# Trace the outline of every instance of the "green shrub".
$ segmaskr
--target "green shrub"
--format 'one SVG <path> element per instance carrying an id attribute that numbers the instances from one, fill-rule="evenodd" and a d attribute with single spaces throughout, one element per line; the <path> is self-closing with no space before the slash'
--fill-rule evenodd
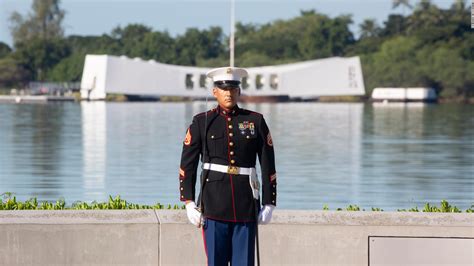
<path id="1" fill-rule="evenodd" d="M 184 206 L 174 205 L 169 204 L 165 205 L 158 203 L 154 205 L 146 205 L 130 203 L 118 196 L 114 197 L 110 196 L 108 202 L 98 202 L 94 201 L 90 203 L 79 201 L 74 202 L 71 206 L 66 205 L 66 201 L 62 198 L 54 202 L 42 201 L 44 202 L 38 202 L 37 198 L 32 198 L 23 202 L 17 200 L 13 193 L 9 192 L 2 194 L 3 198 L 0 202 L 0 210 L 72 210 L 106 210 L 129 209 L 184 209 Z"/>
<path id="2" fill-rule="evenodd" d="M 421 211 L 424 212 L 432 212 L 453 213 L 460 213 L 464 212 L 462 210 L 455 206 L 450 205 L 446 200 L 442 200 L 440 207 L 428 204 L 427 202 L 424 207 Z M 415 207 L 408 209 L 397 209 L 398 212 L 420 212 L 420 211 L 416 205 Z M 350 205 L 344 209 L 347 211 L 361 211 L 360 207 L 356 205 Z M 474 213 L 474 203 L 471 207 L 465 210 L 466 213 Z M 372 207 L 371 210 L 374 211 L 384 211 L 384 210 L 380 208 Z M 328 204 L 324 204 L 323 209 L 324 210 L 329 210 Z M 345 210 L 342 208 L 338 208 L 335 210 L 340 211 Z M 362 209 L 363 212 L 366 209 Z"/>
<path id="3" fill-rule="evenodd" d="M 6 192 L 0 195 L 4 200 L 0 200 L 0 211 L 3 210 L 106 210 L 129 209 L 172 209 L 174 210 L 185 209 L 185 206 L 176 204 L 174 205 L 169 204 L 165 205 L 159 203 L 159 202 L 154 205 L 146 205 L 131 203 L 123 199 L 119 195 L 115 197 L 109 196 L 109 200 L 106 202 L 101 202 L 93 201 L 89 203 L 81 201 L 77 201 L 68 206 L 64 198 L 61 198 L 55 202 L 51 202 L 45 201 L 39 202 L 36 197 L 31 198 L 25 201 L 18 201 L 12 192 Z M 427 202 L 421 212 L 460 213 L 464 211 L 455 206 L 450 205 L 446 200 L 442 200 L 440 206 L 431 205 Z M 350 205 L 345 208 L 338 208 L 335 210 L 340 211 L 344 210 L 349 211 L 365 211 L 365 209 L 361 209 L 358 205 Z M 417 206 L 409 209 L 396 209 L 400 212 L 420 212 Z M 466 213 L 474 213 L 474 203 L 471 207 L 465 210 Z M 385 211 L 381 208 L 371 207 L 371 211 Z M 330 210 L 327 204 L 323 204 L 323 210 Z"/>

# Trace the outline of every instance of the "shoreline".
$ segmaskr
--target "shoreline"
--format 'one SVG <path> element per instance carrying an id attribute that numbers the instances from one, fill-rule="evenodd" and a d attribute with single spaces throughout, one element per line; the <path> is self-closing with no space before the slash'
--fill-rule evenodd
<path id="1" fill-rule="evenodd" d="M 293 103 L 297 102 L 310 103 L 375 103 L 367 96 L 321 96 L 321 97 L 309 100 L 301 99 L 288 98 L 283 101 L 261 101 L 256 103 Z M 450 104 L 454 103 L 459 104 L 474 104 L 474 97 L 468 98 L 452 97 L 454 98 L 438 98 L 438 102 L 424 102 L 420 101 L 415 103 L 440 104 Z M 188 97 L 168 96 L 163 96 L 151 102 L 190 102 L 204 100 L 206 99 L 193 99 Z M 139 100 L 129 101 L 125 95 L 117 94 L 118 95 L 108 94 L 105 101 L 110 102 L 139 102 Z M 408 103 L 406 102 L 394 101 L 388 103 Z M 212 96 L 209 96 L 210 101 L 214 101 L 213 100 Z M 82 99 L 78 99 L 81 101 L 86 101 L 88 100 Z M 254 103 L 256 102 L 248 101 L 248 103 Z"/>
<path id="2" fill-rule="evenodd" d="M 297 102 L 328 103 L 370 103 L 377 102 L 371 100 L 370 96 L 366 95 L 362 96 L 322 96 L 311 99 L 305 99 L 282 97 L 283 100 L 279 101 L 272 100 L 270 101 L 261 101 L 245 100 L 240 102 L 257 103 L 284 103 L 288 102 L 293 103 Z M 107 94 L 105 101 L 108 102 L 141 102 L 139 101 L 148 102 L 189 102 L 202 100 L 206 99 L 195 99 L 190 97 L 172 96 L 151 97 L 143 96 L 143 100 L 140 100 L 141 96 L 129 96 L 122 94 Z M 455 97 L 440 97 L 432 104 L 474 104 L 474 97 L 453 96 Z M 12 98 L 14 103 L 15 98 L 20 97 L 31 98 L 32 95 L 11 95 L 7 89 L 0 89 L 0 96 L 4 96 Z M 86 99 L 81 99 L 80 92 L 75 92 L 70 96 L 65 97 L 67 101 L 74 101 L 78 102 L 83 101 L 89 101 Z M 48 95 L 34 95 L 34 97 L 44 98 L 50 97 L 54 101 L 61 101 L 60 97 L 56 97 Z M 402 101 L 394 101 L 388 103 L 407 103 Z M 213 101 L 212 95 L 210 95 L 209 100 Z M 420 101 L 416 103 L 428 103 L 426 102 Z"/>

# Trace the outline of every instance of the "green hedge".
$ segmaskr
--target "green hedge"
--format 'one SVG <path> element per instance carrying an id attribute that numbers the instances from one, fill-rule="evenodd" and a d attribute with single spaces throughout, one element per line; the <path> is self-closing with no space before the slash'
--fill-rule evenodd
<path id="1" fill-rule="evenodd" d="M 121 198 L 119 195 L 115 197 L 109 196 L 108 202 L 98 202 L 94 201 L 90 203 L 79 201 L 74 202 L 72 205 L 68 206 L 64 199 L 60 199 L 55 202 L 44 201 L 40 202 L 35 197 L 25 201 L 18 201 L 13 193 L 8 192 L 1 194 L 4 200 L 0 200 L 0 210 L 106 210 L 129 209 L 172 209 L 174 210 L 185 209 L 184 205 L 173 205 L 169 204 L 165 205 L 158 203 L 154 205 L 146 205 L 131 203 Z M 455 206 L 450 205 L 446 200 L 442 200 L 440 206 L 431 205 L 427 202 L 422 210 L 417 207 L 406 209 L 396 209 L 400 212 L 433 212 L 456 213 L 460 213 L 464 211 Z M 335 210 L 340 211 L 344 210 L 349 211 L 365 211 L 365 210 L 356 205 L 350 205 L 345 208 L 338 208 Z M 465 210 L 466 213 L 474 213 L 474 203 L 471 207 Z M 384 211 L 384 209 L 372 207 L 370 211 Z M 328 205 L 324 205 L 322 210 L 330 210 Z"/>
<path id="2" fill-rule="evenodd" d="M 446 200 L 442 200 L 440 205 L 439 207 L 435 205 L 431 205 L 428 203 L 425 204 L 423 209 L 419 210 L 418 206 L 408 209 L 397 209 L 397 211 L 402 212 L 431 212 L 454 213 L 462 213 L 463 211 L 457 207 L 455 206 L 450 205 Z M 342 208 L 338 208 L 335 210 L 340 211 L 344 210 L 349 211 L 365 211 L 365 209 L 361 209 L 359 206 L 355 205 L 350 205 L 344 209 Z M 471 207 L 465 210 L 466 213 L 474 213 L 474 203 Z M 371 210 L 374 211 L 384 211 L 383 209 L 379 208 L 372 207 Z M 329 210 L 328 206 L 324 204 L 323 210 Z"/>
<path id="3" fill-rule="evenodd" d="M 55 202 L 44 201 L 40 202 L 35 197 L 25 201 L 18 201 L 15 196 L 11 196 L 13 194 L 8 192 L 1 195 L 5 198 L 0 203 L 0 210 L 94 210 L 139 209 L 184 209 L 184 206 L 176 205 L 173 206 L 170 204 L 165 205 L 158 203 L 154 205 L 146 205 L 131 203 L 123 199 L 119 196 L 114 197 L 110 196 L 108 202 L 98 202 L 94 201 L 90 203 L 79 201 L 74 202 L 72 205 L 68 206 L 64 199 L 60 199 Z"/>

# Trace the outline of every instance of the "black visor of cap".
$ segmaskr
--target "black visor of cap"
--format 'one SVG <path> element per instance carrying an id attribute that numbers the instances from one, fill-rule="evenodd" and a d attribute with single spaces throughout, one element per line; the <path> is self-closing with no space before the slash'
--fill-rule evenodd
<path id="1" fill-rule="evenodd" d="M 214 82 L 214 85 L 219 88 L 223 89 L 224 88 L 239 88 L 240 82 L 241 81 L 231 80 L 224 80 L 222 81 L 218 81 Z"/>

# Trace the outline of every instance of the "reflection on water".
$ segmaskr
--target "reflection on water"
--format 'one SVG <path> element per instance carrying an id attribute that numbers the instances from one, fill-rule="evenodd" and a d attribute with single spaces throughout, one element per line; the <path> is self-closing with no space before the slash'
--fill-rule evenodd
<path id="1" fill-rule="evenodd" d="M 456 105 L 330 103 L 279 103 L 275 104 L 249 104 L 241 106 L 264 114 L 271 130 L 275 145 L 279 188 L 278 205 L 283 208 L 321 209 L 324 203 L 332 209 L 354 203 L 366 208 L 374 206 L 390 210 L 420 206 L 426 202 L 438 203 L 442 198 L 464 209 L 473 204 L 474 172 L 474 106 Z M 186 129 L 194 114 L 206 110 L 206 102 L 180 103 L 124 103 L 82 102 L 78 103 L 0 105 L 0 192 L 13 191 L 20 200 L 35 196 L 42 200 L 54 200 L 63 196 L 70 203 L 76 200 L 106 200 L 109 195 L 119 195 L 132 202 L 152 204 L 158 201 L 165 203 L 178 203 L 177 176 L 182 142 Z M 216 103 L 209 103 L 207 110 Z"/>
<path id="2" fill-rule="evenodd" d="M 359 196 L 359 186 L 351 186 L 358 183 L 361 164 L 360 160 L 362 131 L 362 118 L 363 104 L 298 104 L 292 103 L 290 104 L 261 106 L 260 111 L 269 117 L 268 122 L 271 129 L 276 149 L 277 163 L 277 170 L 279 178 L 279 200 L 281 205 L 290 207 L 313 208 L 321 208 L 324 202 L 332 205 L 358 201 Z"/>
<path id="3" fill-rule="evenodd" d="M 377 104 L 367 110 L 367 120 L 364 131 L 363 186 L 365 193 L 371 193 L 375 195 L 362 204 L 385 205 L 394 208 L 398 206 L 394 203 L 389 203 L 392 199 L 396 199 L 404 205 L 412 206 L 420 202 L 436 202 L 442 199 L 448 199 L 453 202 L 460 202 L 459 205 L 467 207 L 474 203 L 474 148 L 473 137 L 474 129 L 473 110 L 472 106 L 451 105 L 398 104 L 382 105 Z"/>
<path id="4" fill-rule="evenodd" d="M 64 105 L 27 105 L 23 106 L 17 105 L 11 105 L 10 108 L 2 112 L 4 116 L 1 121 L 1 129 L 11 129 L 7 132 L 1 131 L 2 140 L 1 153 L 2 169 L 8 168 L 14 166 L 16 173 L 14 176 L 5 176 L 6 181 L 14 184 L 18 182 L 21 187 L 26 187 L 34 194 L 44 198 L 55 197 L 59 196 L 58 191 L 62 190 L 63 184 L 61 181 L 59 165 L 55 162 L 60 162 L 62 155 L 61 146 L 69 130 L 64 128 L 63 118 L 65 120 Z M 28 176 L 34 176 L 34 178 L 28 179 L 28 184 L 22 183 L 26 180 L 20 180 Z M 0 188 L 4 188 L 3 183 Z"/>
<path id="5" fill-rule="evenodd" d="M 107 115 L 105 102 L 81 102 L 82 131 L 83 161 L 83 195 L 82 199 L 86 199 L 105 198 L 104 190 L 105 186 L 104 182 L 106 173 L 105 165 L 106 163 L 106 134 L 107 130 L 106 115 Z"/>

